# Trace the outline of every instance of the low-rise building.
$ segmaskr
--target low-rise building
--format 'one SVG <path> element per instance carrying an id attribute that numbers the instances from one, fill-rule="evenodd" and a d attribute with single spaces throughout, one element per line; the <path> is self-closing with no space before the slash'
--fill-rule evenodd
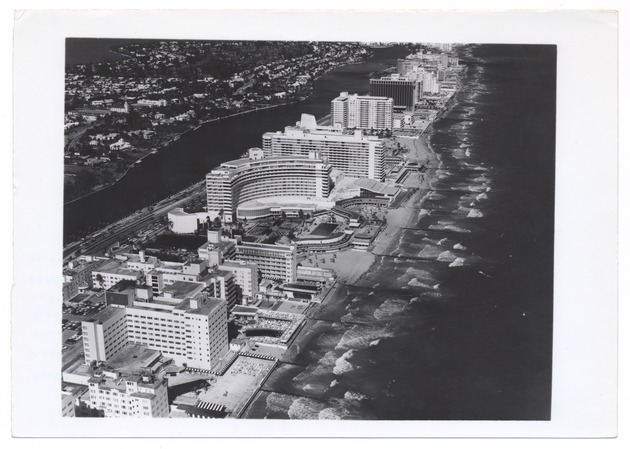
<path id="1" fill-rule="evenodd" d="M 218 212 L 195 212 L 191 213 L 185 212 L 183 208 L 176 208 L 168 212 L 167 216 L 168 216 L 169 227 L 171 231 L 177 234 L 191 234 L 198 230 L 200 224 L 213 220 L 218 216 Z"/>
<path id="2" fill-rule="evenodd" d="M 150 374 L 134 375 L 120 375 L 116 373 L 109 373 L 100 377 L 92 377 L 89 382 L 90 406 L 96 409 L 103 410 L 106 417 L 140 417 L 149 418 L 168 417 L 170 411 L 168 401 L 167 383 L 166 379 L 160 379 Z"/>
<path id="3" fill-rule="evenodd" d="M 143 275 L 142 271 L 132 269 L 123 261 L 114 259 L 106 262 L 96 270 L 92 270 L 92 283 L 94 287 L 99 288 L 108 289 L 122 280 L 138 281 Z"/>

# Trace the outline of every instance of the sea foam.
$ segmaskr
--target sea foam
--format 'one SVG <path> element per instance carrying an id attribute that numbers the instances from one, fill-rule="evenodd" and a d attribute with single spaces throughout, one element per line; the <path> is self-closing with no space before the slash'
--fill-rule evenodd
<path id="1" fill-rule="evenodd" d="M 347 351 L 340 357 L 336 361 L 335 365 L 332 372 L 336 375 L 340 375 L 347 372 L 353 370 L 353 365 L 347 360 L 353 355 L 355 351 L 351 349 Z"/>
<path id="2" fill-rule="evenodd" d="M 438 256 L 437 260 L 441 262 L 452 262 L 456 260 L 458 258 L 450 251 L 444 251 Z"/>
<path id="3" fill-rule="evenodd" d="M 464 265 L 465 263 L 465 259 L 463 258 L 456 258 L 453 262 L 449 264 L 449 267 L 459 267 Z"/>

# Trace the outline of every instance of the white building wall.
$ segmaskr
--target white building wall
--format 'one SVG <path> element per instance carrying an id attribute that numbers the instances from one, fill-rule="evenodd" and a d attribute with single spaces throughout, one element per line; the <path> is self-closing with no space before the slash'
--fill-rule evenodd
<path id="1" fill-rule="evenodd" d="M 61 396 L 62 408 L 62 417 L 76 417 L 75 413 L 74 398 L 73 394 L 66 392 L 62 392 Z"/>
<path id="2" fill-rule="evenodd" d="M 82 321 L 82 328 L 84 356 L 86 363 L 90 363 L 93 361 L 106 361 L 117 353 L 127 345 L 127 327 L 126 316 L 124 308 L 110 308 L 113 312 L 107 321 L 100 322 Z"/>

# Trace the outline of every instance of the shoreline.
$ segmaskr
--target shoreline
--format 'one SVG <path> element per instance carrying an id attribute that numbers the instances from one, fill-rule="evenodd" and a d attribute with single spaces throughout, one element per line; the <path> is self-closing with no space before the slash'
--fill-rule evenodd
<path id="1" fill-rule="evenodd" d="M 355 270 L 345 270 L 338 274 L 334 284 L 320 303 L 309 309 L 305 324 L 298 331 L 294 337 L 285 354 L 270 372 L 268 378 L 272 376 L 282 364 L 290 363 L 285 357 L 294 357 L 300 354 L 300 347 L 306 347 L 305 343 L 315 336 L 317 332 L 313 328 L 319 320 L 316 316 L 317 312 L 326 310 L 333 300 L 341 294 L 344 289 L 371 275 L 380 268 L 378 257 L 380 255 L 391 253 L 399 241 L 404 228 L 412 224 L 418 213 L 419 209 L 432 191 L 432 185 L 437 179 L 437 172 L 441 166 L 441 162 L 437 154 L 431 146 L 430 139 L 433 129 L 433 124 L 447 113 L 456 102 L 455 97 L 456 91 L 443 109 L 427 127 L 418 139 L 412 139 L 413 150 L 417 159 L 425 159 L 428 166 L 427 170 L 423 175 L 416 191 L 398 209 L 387 210 L 387 224 L 379 233 L 372 245 L 371 251 L 361 253 L 366 263 L 368 254 L 370 261 L 368 268 L 357 276 Z M 337 253 L 338 258 L 342 254 L 350 255 L 352 250 L 347 250 Z M 249 406 L 245 412 L 250 410 Z"/>
<path id="2" fill-rule="evenodd" d="M 171 146 L 184 135 L 192 131 L 198 131 L 202 126 L 216 121 L 250 113 L 274 108 L 298 103 L 304 100 L 290 102 L 274 105 L 270 105 L 263 107 L 253 109 L 230 114 L 226 116 L 211 119 L 200 122 L 179 134 L 174 135 L 169 141 L 154 149 L 150 150 L 127 168 L 124 173 L 113 182 L 94 190 L 91 192 L 74 199 L 64 202 L 64 206 L 85 198 L 111 187 L 124 178 L 132 169 L 138 165 L 147 157 L 153 154 L 157 154 Z M 157 152 L 152 151 L 157 149 Z"/>

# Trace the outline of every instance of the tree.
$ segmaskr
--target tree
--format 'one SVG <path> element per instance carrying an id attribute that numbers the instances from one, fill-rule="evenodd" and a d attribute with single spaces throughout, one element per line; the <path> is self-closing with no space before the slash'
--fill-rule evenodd
<path id="1" fill-rule="evenodd" d="M 214 218 L 214 223 L 217 228 L 221 227 L 221 220 L 218 215 L 217 217 Z"/>
<path id="2" fill-rule="evenodd" d="M 300 210 L 299 208 L 298 215 L 300 219 L 304 219 L 304 212 L 301 208 Z"/>
<path id="3" fill-rule="evenodd" d="M 103 277 L 100 273 L 98 274 L 97 274 L 95 278 L 97 282 L 102 289 L 103 285 Z"/>
<path id="4" fill-rule="evenodd" d="M 285 210 L 284 212 L 283 210 L 281 215 L 283 219 L 286 219 L 287 217 Z"/>

